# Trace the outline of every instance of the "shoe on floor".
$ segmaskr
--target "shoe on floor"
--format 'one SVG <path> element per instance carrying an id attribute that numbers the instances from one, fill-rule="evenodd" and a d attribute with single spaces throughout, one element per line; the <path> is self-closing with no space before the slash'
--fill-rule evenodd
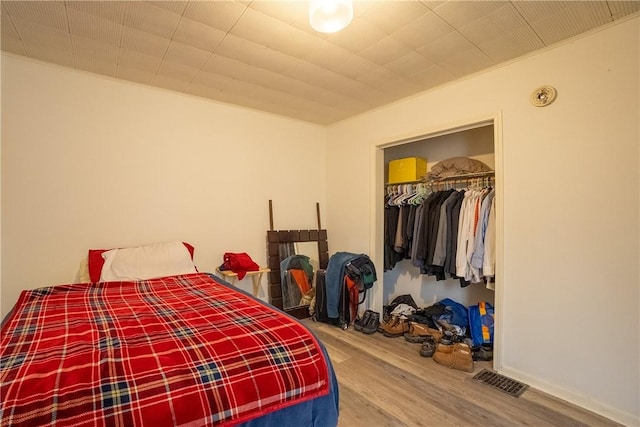
<path id="1" fill-rule="evenodd" d="M 396 322 L 391 326 L 389 326 L 383 330 L 383 334 L 387 337 L 393 338 L 401 336 L 408 332 L 409 328 L 408 321 L 404 319 L 398 318 L 397 322 Z"/>
<path id="2" fill-rule="evenodd" d="M 379 326 L 377 329 L 378 332 L 384 333 L 387 329 L 392 327 L 399 321 L 399 317 L 395 316 L 394 316 L 386 321 L 380 322 Z"/>
<path id="3" fill-rule="evenodd" d="M 420 349 L 420 355 L 424 357 L 432 357 L 435 352 L 437 344 L 434 337 L 429 335 L 425 337 L 425 340 L 422 345 Z"/>
<path id="4" fill-rule="evenodd" d="M 425 341 L 425 337 L 431 336 L 435 339 L 436 343 L 439 342 L 442 337 L 442 333 L 436 329 L 430 328 L 426 325 L 414 322 L 410 322 L 409 332 L 404 335 L 406 341 L 414 343 L 421 343 Z"/>
<path id="5" fill-rule="evenodd" d="M 437 363 L 447 367 L 473 373 L 473 360 L 471 350 L 468 345 L 461 343 L 454 343 L 456 344 L 448 345 L 438 344 L 435 352 L 432 357 Z"/>
<path id="6" fill-rule="evenodd" d="M 367 321 L 363 326 L 362 329 L 362 333 L 367 334 L 372 334 L 376 332 L 377 331 L 380 324 L 380 314 L 376 312 L 371 312 L 371 313 Z"/>
<path id="7" fill-rule="evenodd" d="M 355 320 L 354 325 L 354 329 L 357 331 L 362 331 L 364 325 L 368 323 L 370 317 L 373 312 L 372 310 L 366 310 L 362 316 Z"/>

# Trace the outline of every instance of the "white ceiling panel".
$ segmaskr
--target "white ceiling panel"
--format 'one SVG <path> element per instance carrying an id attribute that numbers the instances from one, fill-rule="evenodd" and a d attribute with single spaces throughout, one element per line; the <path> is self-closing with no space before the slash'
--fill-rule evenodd
<path id="1" fill-rule="evenodd" d="M 170 39 L 162 38 L 140 30 L 129 27 L 125 27 L 121 44 L 121 48 L 132 51 L 139 52 L 143 54 L 154 56 L 159 58 L 163 58 L 168 48 L 171 41 Z"/>
<path id="2" fill-rule="evenodd" d="M 2 1 L 3 9 L 13 18 L 18 18 L 25 21 L 56 29 L 63 32 L 68 32 L 69 30 L 66 14 L 65 4 L 63 2 L 43 1 L 28 1 L 24 2 L 18 1 Z"/>
<path id="3" fill-rule="evenodd" d="M 119 53 L 118 64 L 119 68 L 131 68 L 147 72 L 153 76 L 158 69 L 162 60 L 162 58 L 158 56 L 149 55 L 136 51 L 125 49 L 120 49 Z"/>
<path id="4" fill-rule="evenodd" d="M 175 32 L 180 19 L 181 15 L 177 14 L 166 9 L 155 6 L 153 4 L 141 1 L 132 1 L 129 5 L 128 12 L 125 16 L 124 21 L 125 25 L 160 37 L 170 39 Z"/>
<path id="5" fill-rule="evenodd" d="M 38 48 L 39 50 L 43 50 L 49 48 L 71 53 L 71 37 L 69 33 L 50 26 L 45 26 L 35 22 L 25 20 L 21 18 L 11 18 L 16 28 L 18 35 L 25 45 L 28 52 L 32 49 Z"/>
<path id="6" fill-rule="evenodd" d="M 183 79 L 186 87 L 187 84 L 196 77 L 200 70 L 199 68 L 195 68 L 187 65 L 170 62 L 165 60 L 160 65 L 156 74 L 159 76 L 168 77 L 176 79 Z"/>
<path id="7" fill-rule="evenodd" d="M 186 65 L 199 70 L 207 61 L 211 55 L 210 52 L 175 41 L 172 41 L 167 49 L 164 60 L 178 64 Z"/>
<path id="8" fill-rule="evenodd" d="M 197 21 L 183 17 L 180 22 L 173 37 L 174 41 L 180 42 L 209 52 L 213 52 L 224 38 L 225 34 L 224 32 Z"/>
<path id="9" fill-rule="evenodd" d="M 425 45 L 454 31 L 454 28 L 433 12 L 429 12 L 393 33 L 394 37 L 403 44 L 413 49 L 417 49 Z"/>
<path id="10" fill-rule="evenodd" d="M 335 34 L 317 33 L 308 25 L 307 1 L 101 1 L 40 1 L 2 0 L 2 51 L 43 61 L 265 111 L 319 124 L 329 124 L 519 57 L 630 15 L 640 15 L 640 1 L 529 1 L 389 0 L 355 1 L 353 20 L 347 28 Z"/>
<path id="11" fill-rule="evenodd" d="M 168 74 L 163 74 L 157 73 L 153 81 L 153 85 L 156 86 L 167 89 L 180 92 L 184 92 L 188 85 L 188 81 L 181 75 L 177 72 L 178 77 L 174 77 Z"/>
<path id="12" fill-rule="evenodd" d="M 155 77 L 155 70 L 152 72 L 150 72 L 136 68 L 119 65 L 117 71 L 116 77 L 122 79 L 139 83 L 150 85 L 152 85 Z"/>
<path id="13" fill-rule="evenodd" d="M 66 1 L 65 4 L 68 13 L 72 10 L 76 10 L 120 24 L 123 24 L 125 14 L 128 8 L 129 3 L 124 1 L 74 1 Z"/>
<path id="14" fill-rule="evenodd" d="M 238 2 L 224 1 L 190 1 L 185 10 L 183 16 L 210 26 L 224 32 L 228 32 L 236 23 L 240 18 L 247 7 Z"/>
<path id="15" fill-rule="evenodd" d="M 378 27 L 388 34 L 390 34 L 418 20 L 424 15 L 430 12 L 430 9 L 420 2 L 414 2 L 404 1 L 402 2 L 379 2 L 362 14 L 364 18 Z"/>
<path id="16" fill-rule="evenodd" d="M 124 30 L 124 26 L 120 23 L 73 8 L 68 8 L 67 11 L 69 19 L 69 24 L 71 35 L 80 37 L 92 39 L 110 44 L 117 47 L 119 46 L 122 38 L 122 34 Z"/>
<path id="17" fill-rule="evenodd" d="M 506 1 L 470 1 L 448 1 L 442 3 L 433 9 L 436 14 L 455 28 L 463 27 L 486 16 L 510 3 Z"/>

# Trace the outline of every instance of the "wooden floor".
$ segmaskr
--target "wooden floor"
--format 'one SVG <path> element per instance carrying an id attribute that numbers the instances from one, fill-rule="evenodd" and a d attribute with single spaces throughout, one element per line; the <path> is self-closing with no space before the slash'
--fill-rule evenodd
<path id="1" fill-rule="evenodd" d="M 419 354 L 420 345 L 407 342 L 402 338 L 388 338 L 379 333 L 368 335 L 350 329 L 345 331 L 337 327 L 305 319 L 303 323 L 313 330 L 327 348 L 337 376 L 340 388 L 340 408 L 339 427 L 418 426 L 600 426 L 617 426 L 617 423 L 531 388 L 527 389 L 520 397 L 516 398 L 471 379 L 475 374 L 484 368 L 491 368 L 491 362 L 475 362 L 474 374 L 443 367 Z"/>

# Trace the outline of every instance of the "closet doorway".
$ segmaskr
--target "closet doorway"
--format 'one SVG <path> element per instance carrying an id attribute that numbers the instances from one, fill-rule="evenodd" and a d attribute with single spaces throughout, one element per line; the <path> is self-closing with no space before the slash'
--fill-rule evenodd
<path id="1" fill-rule="evenodd" d="M 382 285 L 372 297 L 371 305 L 376 309 L 388 303 L 396 296 L 404 294 L 411 294 L 418 306 L 427 307 L 445 298 L 449 298 L 466 306 L 474 305 L 481 301 L 491 302 L 495 309 L 494 342 L 494 369 L 500 369 L 500 316 L 504 291 L 502 283 L 502 205 L 502 160 L 501 125 L 499 114 L 479 120 L 428 132 L 418 136 L 376 146 L 374 157 L 376 174 L 374 195 L 376 226 L 374 239 L 378 269 L 382 272 Z M 494 289 L 488 289 L 486 285 L 478 283 L 462 287 L 458 279 L 436 280 L 435 276 L 421 274 L 420 268 L 413 266 L 411 260 L 404 260 L 397 263 L 392 269 L 384 270 L 384 206 L 388 180 L 388 161 L 407 157 L 420 157 L 427 160 L 428 172 L 438 162 L 455 157 L 466 157 L 481 161 L 496 172 L 491 184 L 495 188 L 496 240 L 496 260 Z"/>

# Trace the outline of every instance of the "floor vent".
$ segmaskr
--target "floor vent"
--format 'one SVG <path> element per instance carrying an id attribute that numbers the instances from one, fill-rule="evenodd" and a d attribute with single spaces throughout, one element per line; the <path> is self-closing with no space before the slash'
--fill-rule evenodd
<path id="1" fill-rule="evenodd" d="M 504 376 L 495 372 L 485 369 L 484 369 L 474 376 L 473 379 L 513 396 L 518 398 L 528 387 L 528 385 Z"/>

